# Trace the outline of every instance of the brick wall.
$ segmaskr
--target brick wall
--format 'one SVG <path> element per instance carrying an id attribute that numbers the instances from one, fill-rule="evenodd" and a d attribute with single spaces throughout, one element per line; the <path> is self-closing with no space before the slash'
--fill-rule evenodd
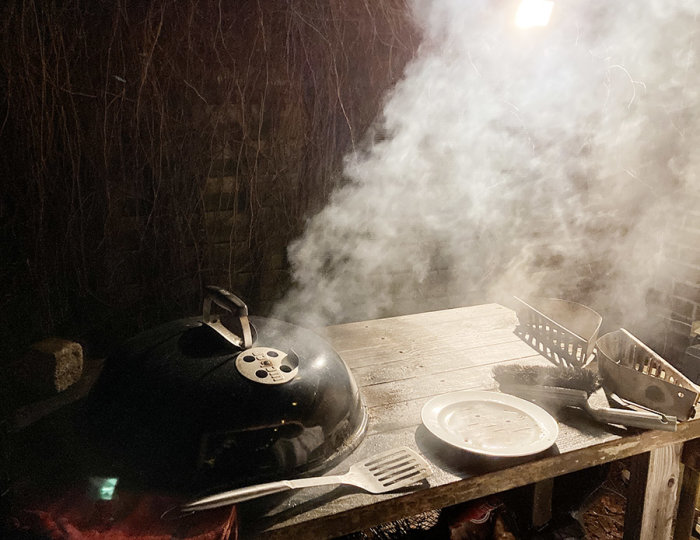
<path id="1" fill-rule="evenodd" d="M 700 194 L 689 192 L 687 201 L 689 207 L 674 223 L 666 251 L 666 259 L 665 267 L 667 271 L 666 284 L 668 306 L 665 324 L 665 338 L 663 354 L 672 362 L 682 356 L 691 339 L 690 335 L 692 322 L 700 319 Z"/>

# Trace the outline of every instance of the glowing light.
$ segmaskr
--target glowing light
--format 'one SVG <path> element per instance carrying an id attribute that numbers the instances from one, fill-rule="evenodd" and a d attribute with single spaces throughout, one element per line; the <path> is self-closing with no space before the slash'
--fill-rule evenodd
<path id="1" fill-rule="evenodd" d="M 554 3 L 552 0 L 521 0 L 516 13 L 515 24 L 520 28 L 543 27 L 547 25 L 550 19 Z"/>
<path id="2" fill-rule="evenodd" d="M 94 500 L 112 500 L 118 482 L 118 478 L 91 477 L 89 480 L 89 495 Z"/>

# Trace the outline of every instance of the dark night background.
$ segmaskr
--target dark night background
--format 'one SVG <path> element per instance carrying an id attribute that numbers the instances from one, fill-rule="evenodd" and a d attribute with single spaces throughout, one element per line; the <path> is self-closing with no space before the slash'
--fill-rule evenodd
<path id="1" fill-rule="evenodd" d="M 592 5 L 560 0 L 548 29 L 517 30 L 512 23 L 513 2 L 435 2 L 314 0 L 215 2 L 153 0 L 10 2 L 0 7 L 0 362 L 13 362 L 30 343 L 51 335 L 80 341 L 90 354 L 101 355 L 125 337 L 162 322 L 199 312 L 204 285 L 215 284 L 241 295 L 255 314 L 276 316 L 314 326 L 486 302 L 507 303 L 513 294 L 555 296 L 588 304 L 602 314 L 606 331 L 624 325 L 673 360 L 687 346 L 692 322 L 700 317 L 700 190 L 697 171 L 697 6 L 692 2 L 609 3 Z"/>
<path id="2" fill-rule="evenodd" d="M 343 155 L 377 115 L 384 92 L 397 80 L 415 48 L 415 30 L 401 1 L 357 2 L 298 0 L 293 2 L 95 1 L 68 0 L 44 2 L 6 2 L 0 13 L 0 278 L 0 357 L 10 362 L 30 343 L 51 334 L 77 340 L 97 355 L 134 331 L 201 310 L 202 285 L 215 282 L 242 295 L 255 313 L 265 314 L 290 282 L 285 252 L 287 242 L 301 232 L 305 217 L 322 206 L 339 179 L 336 172 Z"/>

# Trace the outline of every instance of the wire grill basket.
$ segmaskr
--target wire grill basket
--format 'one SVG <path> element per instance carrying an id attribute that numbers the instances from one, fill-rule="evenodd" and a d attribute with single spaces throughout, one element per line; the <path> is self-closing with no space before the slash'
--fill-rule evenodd
<path id="1" fill-rule="evenodd" d="M 700 389 L 678 370 L 624 328 L 603 335 L 597 342 L 599 372 L 607 390 L 626 400 L 663 413 L 676 416 L 680 420 L 687 420 L 694 417 Z"/>
<path id="2" fill-rule="evenodd" d="M 601 315 L 584 305 L 556 298 L 534 298 L 527 301 L 514 297 L 517 303 L 516 310 L 519 322 L 516 333 L 536 350 L 557 365 L 573 368 L 582 368 L 593 360 L 596 340 L 602 321 Z"/>

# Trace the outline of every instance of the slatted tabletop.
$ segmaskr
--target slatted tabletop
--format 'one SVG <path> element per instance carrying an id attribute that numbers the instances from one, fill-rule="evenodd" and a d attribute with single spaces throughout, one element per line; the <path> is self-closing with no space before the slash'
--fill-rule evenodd
<path id="1" fill-rule="evenodd" d="M 554 446 L 541 454 L 519 458 L 489 458 L 453 448 L 433 436 L 421 423 L 420 413 L 423 406 L 433 396 L 460 390 L 495 390 L 497 386 L 490 371 L 496 364 L 531 363 L 547 365 L 547 361 L 514 333 L 517 322 L 514 312 L 497 304 L 483 305 L 331 326 L 321 332 L 349 366 L 359 386 L 369 417 L 367 436 L 353 454 L 327 474 L 344 473 L 352 463 L 384 450 L 403 445 L 415 449 L 431 463 L 434 474 L 420 485 L 398 493 L 372 495 L 347 487 L 305 489 L 281 498 L 270 497 L 241 504 L 239 508 L 243 536 L 278 538 L 332 538 L 379 524 L 536 482 L 592 466 L 700 437 L 700 421 L 680 423 L 677 432 L 649 431 L 641 432 L 597 424 L 578 411 L 569 410 L 559 417 L 559 434 Z"/>

